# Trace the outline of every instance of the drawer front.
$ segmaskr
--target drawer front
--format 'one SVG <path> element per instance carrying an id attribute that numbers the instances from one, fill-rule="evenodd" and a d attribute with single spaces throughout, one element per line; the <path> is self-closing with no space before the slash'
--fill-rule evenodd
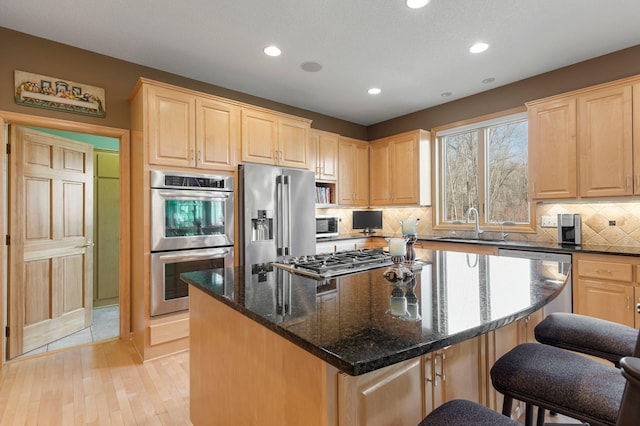
<path id="1" fill-rule="evenodd" d="M 605 280 L 611 280 L 631 283 L 633 279 L 633 265 L 624 263 L 584 260 L 578 260 L 578 275 L 584 277 L 595 278 Z"/>

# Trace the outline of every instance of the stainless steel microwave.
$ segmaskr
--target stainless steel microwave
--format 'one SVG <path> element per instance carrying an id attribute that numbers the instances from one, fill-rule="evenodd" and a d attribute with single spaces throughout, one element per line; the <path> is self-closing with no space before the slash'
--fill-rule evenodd
<path id="1" fill-rule="evenodd" d="M 325 215 L 316 215 L 316 238 L 330 237 L 339 236 L 339 219 L 337 216 Z"/>

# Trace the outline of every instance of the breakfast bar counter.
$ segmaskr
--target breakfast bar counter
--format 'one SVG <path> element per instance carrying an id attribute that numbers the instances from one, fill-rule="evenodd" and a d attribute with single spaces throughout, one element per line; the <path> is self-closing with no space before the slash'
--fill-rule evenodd
<path id="1" fill-rule="evenodd" d="M 389 282 L 384 275 L 386 267 L 320 281 L 280 269 L 269 264 L 253 265 L 182 274 L 190 286 L 190 323 L 191 419 L 194 424 L 313 424 L 324 425 L 347 424 L 372 424 L 373 419 L 400 424 L 420 419 L 431 406 L 425 402 L 428 392 L 422 384 L 425 375 L 439 375 L 426 370 L 441 368 L 444 377 L 444 354 L 441 367 L 433 366 L 430 354 L 468 342 L 473 342 L 475 362 L 480 370 L 487 351 L 481 337 L 539 311 L 560 292 L 565 282 L 570 264 L 464 253 L 418 250 L 419 265 L 413 268 L 413 277 L 398 283 Z M 486 371 L 476 371 L 478 377 L 466 380 L 486 389 Z M 485 391 L 479 389 L 478 402 L 491 402 Z"/>

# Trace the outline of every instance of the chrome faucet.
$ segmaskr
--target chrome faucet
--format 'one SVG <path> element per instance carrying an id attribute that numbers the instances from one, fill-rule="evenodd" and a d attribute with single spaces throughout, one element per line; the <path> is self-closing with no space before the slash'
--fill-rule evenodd
<path id="1" fill-rule="evenodd" d="M 471 213 L 473 213 L 475 218 L 475 234 L 474 238 L 479 239 L 481 234 L 483 233 L 479 226 L 479 214 L 477 209 L 473 207 L 472 207 L 467 210 L 466 215 L 466 223 L 469 223 L 469 218 L 470 220 Z"/>

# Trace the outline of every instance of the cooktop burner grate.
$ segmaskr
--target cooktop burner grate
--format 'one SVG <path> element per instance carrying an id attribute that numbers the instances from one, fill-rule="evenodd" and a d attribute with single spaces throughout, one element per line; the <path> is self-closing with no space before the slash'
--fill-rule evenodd
<path id="1" fill-rule="evenodd" d="M 283 263 L 275 263 L 274 265 L 281 268 L 318 278 L 326 278 L 350 273 L 359 272 L 380 267 L 391 265 L 392 263 L 389 253 L 385 252 L 381 249 L 361 249 L 325 254 L 294 257 L 288 259 Z"/>

